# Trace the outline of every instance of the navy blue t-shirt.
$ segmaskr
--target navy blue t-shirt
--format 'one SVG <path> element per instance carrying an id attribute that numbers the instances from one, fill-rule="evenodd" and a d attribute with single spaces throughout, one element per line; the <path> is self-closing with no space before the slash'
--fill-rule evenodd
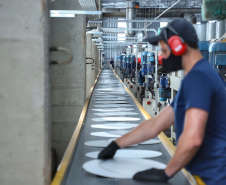
<path id="1" fill-rule="evenodd" d="M 225 85 L 223 81 L 215 71 L 206 59 L 202 59 L 197 63 L 195 65 L 182 81 L 180 89 L 174 99 L 171 105 L 174 109 L 175 117 L 175 128 L 176 130 L 177 142 L 183 130 L 185 115 L 186 110 L 190 108 L 199 108 L 208 112 L 209 114 L 205 132 L 204 140 L 198 152 L 186 167 L 193 175 L 199 175 L 204 181 L 208 185 L 226 185 L 226 90 Z"/>

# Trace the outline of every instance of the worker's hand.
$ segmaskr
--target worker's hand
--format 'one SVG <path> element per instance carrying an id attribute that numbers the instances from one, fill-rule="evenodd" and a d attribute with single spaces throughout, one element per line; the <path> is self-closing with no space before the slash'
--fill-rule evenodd
<path id="1" fill-rule="evenodd" d="M 109 145 L 100 152 L 98 156 L 98 159 L 109 159 L 113 158 L 113 157 L 118 149 L 120 148 L 115 141 L 112 141 Z"/>
<path id="2" fill-rule="evenodd" d="M 167 176 L 164 170 L 165 169 L 157 169 L 153 168 L 151 169 L 150 169 L 136 173 L 133 177 L 134 180 L 144 181 L 161 182 L 166 182 L 170 177 Z"/>

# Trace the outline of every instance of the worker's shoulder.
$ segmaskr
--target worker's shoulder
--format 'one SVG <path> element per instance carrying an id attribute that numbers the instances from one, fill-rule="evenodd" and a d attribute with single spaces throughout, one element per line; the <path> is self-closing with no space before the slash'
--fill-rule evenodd
<path id="1" fill-rule="evenodd" d="M 183 85 L 187 88 L 187 87 L 191 87 L 206 86 L 210 88 L 213 88 L 215 86 L 215 82 L 219 80 L 216 74 L 215 75 L 215 71 L 207 68 L 201 68 L 197 67 L 193 69 L 185 76 Z"/>
<path id="2" fill-rule="evenodd" d="M 197 68 L 196 69 L 192 69 L 185 77 L 184 81 L 188 82 L 189 81 L 198 81 L 206 79 L 209 79 L 209 74 L 205 69 Z"/>
<path id="3" fill-rule="evenodd" d="M 205 85 L 209 87 L 211 89 L 215 89 L 214 91 L 222 90 L 225 89 L 225 85 L 223 79 L 221 78 L 219 73 L 210 65 L 208 61 L 204 63 L 201 63 L 203 64 L 197 66 L 190 71 L 186 77 L 186 80 L 184 80 L 188 83 L 194 83 L 198 84 L 202 86 Z"/>
<path id="4" fill-rule="evenodd" d="M 207 60 L 203 58 L 203 59 L 196 63 L 195 65 L 188 74 L 188 78 L 193 78 L 197 80 L 200 79 L 205 80 L 203 79 L 207 80 L 211 80 L 209 81 L 216 80 L 221 80 L 218 73 L 217 73 L 211 65 Z"/>
<path id="5" fill-rule="evenodd" d="M 202 59 L 195 64 L 192 69 L 191 72 L 200 72 L 202 74 L 215 73 L 215 72 L 209 61 L 204 58 Z"/>

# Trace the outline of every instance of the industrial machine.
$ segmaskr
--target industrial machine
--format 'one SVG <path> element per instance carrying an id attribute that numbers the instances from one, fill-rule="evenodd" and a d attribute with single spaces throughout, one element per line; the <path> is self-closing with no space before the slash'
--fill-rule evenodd
<path id="1" fill-rule="evenodd" d="M 150 75 L 154 74 L 155 70 L 155 53 L 153 52 L 149 52 L 147 55 L 147 60 L 148 58 L 147 63 L 147 73 Z"/>
<path id="2" fill-rule="evenodd" d="M 199 50 L 200 50 L 204 58 L 206 58 L 209 62 L 209 42 L 207 41 L 199 41 L 198 46 L 199 46 Z"/>
<path id="3" fill-rule="evenodd" d="M 147 76 L 147 56 L 148 52 L 147 51 L 143 51 L 142 53 L 141 51 L 141 62 L 142 68 L 141 69 L 143 78 L 146 74 Z"/>
<path id="4" fill-rule="evenodd" d="M 126 63 L 125 77 L 128 78 L 130 78 L 131 62 L 129 61 L 131 60 L 130 55 L 126 55 L 125 59 Z"/>
<path id="5" fill-rule="evenodd" d="M 158 89 L 159 91 L 159 101 L 167 101 L 168 98 L 168 101 L 171 97 L 171 89 L 168 87 L 170 87 L 169 84 L 169 76 L 165 75 L 167 74 L 162 74 L 164 75 L 160 76 L 160 88 Z"/>
<path id="6" fill-rule="evenodd" d="M 132 81 L 132 78 L 135 78 L 136 62 L 136 60 L 135 55 L 130 55 L 130 73 L 131 75 L 130 76 Z"/>
<path id="7" fill-rule="evenodd" d="M 222 42 L 217 42 L 215 43 L 211 43 L 209 47 L 209 56 L 210 62 L 213 67 L 221 76 L 225 83 L 226 83 L 226 43 Z"/>

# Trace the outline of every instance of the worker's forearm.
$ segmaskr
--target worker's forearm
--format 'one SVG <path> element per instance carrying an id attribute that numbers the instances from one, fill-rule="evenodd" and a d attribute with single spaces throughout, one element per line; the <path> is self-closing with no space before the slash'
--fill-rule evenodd
<path id="1" fill-rule="evenodd" d="M 120 148 L 123 148 L 133 144 L 137 144 L 141 142 L 157 136 L 158 132 L 157 134 L 155 127 L 154 129 L 155 119 L 155 118 L 151 119 L 150 119 L 143 122 L 137 127 L 130 132 L 117 139 L 116 138 L 116 143 L 118 144 Z"/>
<path id="2" fill-rule="evenodd" d="M 174 117 L 173 110 L 171 106 L 168 106 L 163 110 L 155 117 L 151 119 L 147 120 L 143 122 L 137 127 L 133 130 L 127 134 L 117 139 L 116 142 L 121 148 L 134 144 L 137 144 L 146 140 L 156 137 L 159 133 L 167 128 L 171 125 L 172 125 L 174 121 Z"/>
<path id="3" fill-rule="evenodd" d="M 165 172 L 168 176 L 172 176 L 177 173 L 177 172 L 188 164 L 197 152 L 200 147 L 200 145 L 193 144 L 196 142 L 191 141 L 195 138 L 190 138 L 185 136 L 181 136 L 178 143 L 177 148 L 174 155 L 167 166 L 165 170 Z"/>

